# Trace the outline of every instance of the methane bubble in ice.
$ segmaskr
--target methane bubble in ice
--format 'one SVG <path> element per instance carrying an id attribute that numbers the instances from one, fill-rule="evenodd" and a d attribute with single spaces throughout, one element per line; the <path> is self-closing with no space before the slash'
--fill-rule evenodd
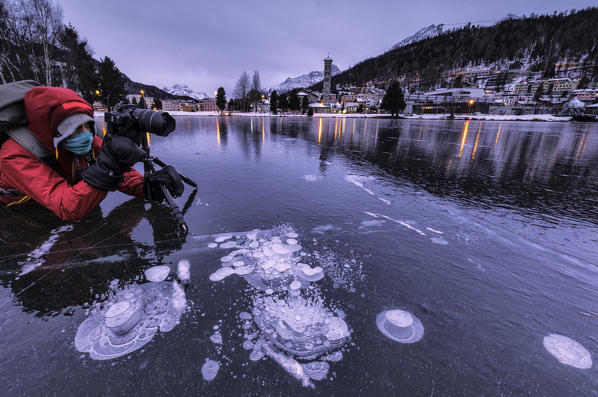
<path id="1" fill-rule="evenodd" d="M 557 334 L 550 334 L 544 337 L 543 344 L 547 351 L 552 355 L 560 362 L 566 365 L 581 369 L 588 369 L 592 367 L 592 360 L 590 352 L 580 344 L 571 338 Z"/>
<path id="2" fill-rule="evenodd" d="M 327 375 L 330 366 L 327 362 L 317 361 L 313 361 L 302 365 L 305 372 L 310 378 L 318 381 L 324 379 Z"/>
<path id="3" fill-rule="evenodd" d="M 190 265 L 189 261 L 185 259 L 181 259 L 178 263 L 177 270 L 177 275 L 180 281 L 184 282 L 188 282 L 190 279 Z"/>
<path id="4" fill-rule="evenodd" d="M 376 320 L 379 330 L 387 337 L 394 341 L 401 343 L 414 343 L 420 340 L 423 336 L 424 332 L 424 328 L 420 320 L 411 313 L 403 310 L 395 309 L 391 310 L 386 310 L 379 314 Z"/>
<path id="5" fill-rule="evenodd" d="M 167 266 L 161 265 L 159 266 L 155 266 L 148 268 L 150 269 L 145 270 L 145 275 L 147 280 L 153 282 L 159 282 L 164 281 L 167 277 L 171 269 Z"/>
<path id="6" fill-rule="evenodd" d="M 239 237 L 234 246 L 228 246 L 236 249 L 228 253 L 220 259 L 223 267 L 210 275 L 210 281 L 221 281 L 234 274 L 244 277 L 252 286 L 263 291 L 270 290 L 274 292 L 287 290 L 292 282 L 300 278 L 307 281 L 318 280 L 323 277 L 322 269 L 313 269 L 306 264 L 298 265 L 301 257 L 300 252 L 302 248 L 297 239 L 300 235 L 282 227 L 269 231 L 255 231 Z"/>
<path id="7" fill-rule="evenodd" d="M 208 244 L 208 247 L 210 248 L 214 248 L 218 247 L 218 244 L 216 243 L 212 243 Z"/>
<path id="8" fill-rule="evenodd" d="M 175 292 L 176 288 L 173 284 L 166 282 L 152 282 L 140 285 L 131 285 L 115 292 L 106 302 L 96 304 L 91 310 L 91 315 L 79 326 L 75 339 L 75 346 L 79 352 L 88 352 L 91 358 L 97 360 L 108 360 L 128 354 L 140 348 L 149 342 L 158 331 L 167 332 L 174 328 L 184 310 L 187 301 L 181 302 L 180 292 Z M 184 301 L 184 290 L 181 297 Z M 183 289 L 174 282 L 177 287 Z"/>
<path id="9" fill-rule="evenodd" d="M 207 381 L 212 381 L 216 377 L 220 367 L 220 364 L 216 361 L 208 359 L 206 359 L 206 361 L 203 365 L 201 369 L 201 371 L 203 378 Z"/>
<path id="10" fill-rule="evenodd" d="M 340 347 L 346 342 L 350 335 L 348 327 L 344 320 L 331 313 L 318 298 L 310 298 L 306 299 L 300 296 L 279 299 L 275 297 L 256 298 L 253 314 L 255 322 L 266 338 L 283 351 L 299 357 L 307 357 L 317 355 Z"/>

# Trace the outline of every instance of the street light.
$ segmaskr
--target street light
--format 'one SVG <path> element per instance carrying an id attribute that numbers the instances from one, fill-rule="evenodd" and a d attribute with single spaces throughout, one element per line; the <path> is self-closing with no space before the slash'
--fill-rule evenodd
<path id="1" fill-rule="evenodd" d="M 470 112 L 469 112 L 471 115 L 473 108 L 473 104 L 474 106 L 475 102 L 473 99 L 469 99 L 468 103 L 470 108 Z"/>
<path id="2" fill-rule="evenodd" d="M 98 89 L 95 90 L 95 95 L 99 96 L 101 93 L 102 92 Z"/>
<path id="3" fill-rule="evenodd" d="M 145 92 L 142 88 L 140 91 L 139 91 L 142 96 L 144 96 Z"/>

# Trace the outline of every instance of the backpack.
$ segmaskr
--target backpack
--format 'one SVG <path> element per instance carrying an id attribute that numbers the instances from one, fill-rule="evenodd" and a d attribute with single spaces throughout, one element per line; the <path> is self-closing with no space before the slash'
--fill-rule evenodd
<path id="1" fill-rule="evenodd" d="M 7 139 L 11 138 L 22 146 L 44 163 L 53 168 L 55 164 L 55 160 L 52 154 L 27 127 L 27 121 L 24 100 L 25 94 L 31 89 L 41 84 L 32 80 L 24 80 L 11 83 L 0 85 L 0 148 Z"/>

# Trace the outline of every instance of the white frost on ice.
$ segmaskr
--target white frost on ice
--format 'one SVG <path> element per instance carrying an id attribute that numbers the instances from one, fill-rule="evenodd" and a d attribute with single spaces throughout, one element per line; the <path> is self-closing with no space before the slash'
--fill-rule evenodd
<path id="1" fill-rule="evenodd" d="M 185 308 L 187 303 L 186 299 L 186 295 L 184 289 L 180 285 L 180 284 L 173 280 L 172 285 L 173 289 L 171 298 L 172 302 L 172 306 L 178 311 L 182 312 Z"/>
<path id="2" fill-rule="evenodd" d="M 590 352 L 578 342 L 568 337 L 557 334 L 550 334 L 544 337 L 543 344 L 547 351 L 552 355 L 560 362 L 566 365 L 581 369 L 588 369 L 592 367 L 592 358 Z"/>
<path id="3" fill-rule="evenodd" d="M 41 258 L 48 253 L 54 245 L 62 233 L 73 230 L 73 225 L 65 225 L 51 231 L 49 238 L 38 247 L 34 250 L 28 254 L 27 258 L 23 264 L 22 270 L 19 275 L 20 276 L 24 275 L 32 271 L 36 268 L 42 265 L 45 261 Z"/>
<path id="4" fill-rule="evenodd" d="M 447 245 L 448 243 L 448 241 L 441 237 L 434 237 L 430 239 L 434 244 L 443 245 Z"/>
<path id="5" fill-rule="evenodd" d="M 397 220 L 385 215 L 379 214 L 375 214 L 370 212 L 364 211 L 366 214 L 376 218 L 379 217 L 386 219 L 399 224 L 409 229 L 414 231 L 423 236 L 426 236 L 426 234 L 420 230 L 407 223 L 403 221 Z"/>
<path id="6" fill-rule="evenodd" d="M 177 275 L 179 279 L 183 282 L 188 282 L 190 279 L 190 262 L 186 259 L 182 259 L 178 262 L 177 271 Z"/>
<path id="7" fill-rule="evenodd" d="M 318 177 L 314 175 L 304 175 L 304 179 L 309 182 L 313 182 L 317 181 Z"/>
<path id="8" fill-rule="evenodd" d="M 444 232 L 437 230 L 434 229 L 430 227 L 426 227 L 427 230 L 430 231 L 434 233 L 441 234 L 441 235 L 445 233 Z"/>
<path id="9" fill-rule="evenodd" d="M 217 243 L 221 243 L 232 238 L 233 236 L 230 234 L 226 235 L 223 235 L 219 237 L 215 238 L 214 242 L 215 241 Z"/>
<path id="10" fill-rule="evenodd" d="M 208 244 L 208 247 L 210 248 L 214 248 L 218 247 L 218 244 L 216 243 L 212 243 Z"/>
<path id="11" fill-rule="evenodd" d="M 324 234 L 325 232 L 332 231 L 336 231 L 340 230 L 340 228 L 329 224 L 327 225 L 319 226 L 315 227 L 312 229 L 312 233 L 320 234 Z"/>

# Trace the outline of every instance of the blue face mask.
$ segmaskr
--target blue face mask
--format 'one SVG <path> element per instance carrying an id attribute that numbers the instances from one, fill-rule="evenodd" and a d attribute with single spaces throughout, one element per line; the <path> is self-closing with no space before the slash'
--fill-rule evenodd
<path id="1" fill-rule="evenodd" d="M 75 135 L 73 135 L 65 139 L 62 144 L 63 148 L 77 155 L 84 155 L 90 152 L 92 147 L 93 137 L 92 133 L 89 131 L 85 131 Z"/>

